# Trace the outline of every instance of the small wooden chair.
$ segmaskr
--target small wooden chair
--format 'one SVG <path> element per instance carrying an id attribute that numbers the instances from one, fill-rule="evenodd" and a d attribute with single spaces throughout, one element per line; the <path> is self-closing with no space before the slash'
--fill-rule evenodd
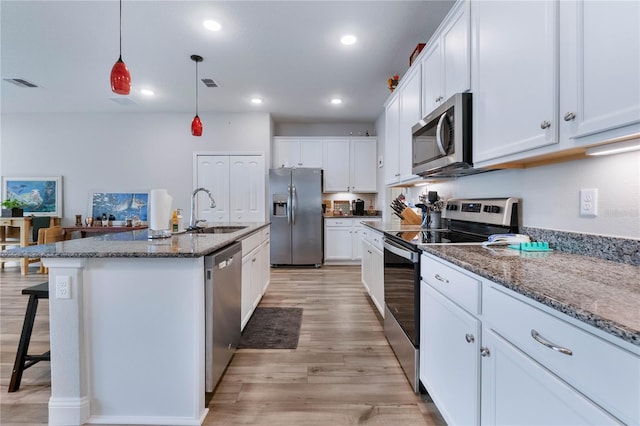
<path id="1" fill-rule="evenodd" d="M 63 241 L 65 236 L 65 230 L 60 226 L 51 226 L 53 227 L 39 229 L 38 234 L 38 244 L 47 244 L 56 242 Z M 49 268 L 46 268 L 41 264 L 39 272 L 42 273 L 47 273 Z"/>

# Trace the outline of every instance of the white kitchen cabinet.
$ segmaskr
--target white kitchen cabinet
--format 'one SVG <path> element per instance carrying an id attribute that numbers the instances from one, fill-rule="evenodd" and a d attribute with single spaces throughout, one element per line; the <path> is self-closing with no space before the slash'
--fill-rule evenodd
<path id="1" fill-rule="evenodd" d="M 640 132 L 640 24 L 640 2 L 633 1 L 561 1 L 560 6 L 560 112 L 559 118 L 561 143 L 587 144 Z"/>
<path id="2" fill-rule="evenodd" d="M 351 139 L 350 144 L 350 184 L 349 191 L 360 193 L 372 193 L 377 192 L 377 176 L 377 139 L 371 137 L 360 139 Z"/>
<path id="3" fill-rule="evenodd" d="M 483 289 L 483 346 L 489 350 L 489 355 L 483 359 L 483 383 L 485 363 L 490 364 L 487 381 L 496 380 L 496 388 L 488 388 L 492 392 L 482 394 L 496 399 L 487 401 L 487 407 L 495 407 L 497 418 L 502 418 L 500 410 L 510 414 L 514 405 L 526 404 L 525 399 L 531 401 L 529 393 L 507 397 L 510 388 L 523 386 L 528 375 L 532 394 L 547 387 L 554 389 L 557 385 L 553 383 L 560 380 L 566 384 L 557 391 L 563 396 L 569 399 L 563 403 L 566 407 L 553 408 L 565 413 L 561 420 L 574 415 L 573 424 L 587 424 L 580 414 L 584 394 L 589 400 L 589 404 L 599 406 L 598 411 L 605 410 L 626 424 L 640 424 L 640 414 L 637 403 L 640 399 L 640 357 L 562 319 L 562 314 L 552 315 L 547 308 L 498 285 L 486 282 Z M 498 334 L 504 340 L 497 356 L 493 357 L 495 350 L 484 338 L 485 331 Z M 519 367 L 521 378 L 514 374 L 516 370 L 509 364 L 518 359 L 514 354 L 519 351 L 523 354 L 520 358 L 531 360 L 538 368 L 523 362 Z M 508 352 L 506 345 L 513 347 L 509 356 L 512 360 L 504 364 L 504 372 L 501 362 Z M 588 424 L 603 424 L 603 417 L 594 415 Z M 522 401 L 511 401 L 520 397 Z"/>
<path id="4" fill-rule="evenodd" d="M 616 343 L 616 339 L 558 311 L 429 254 L 422 255 L 420 379 L 448 424 L 485 424 L 489 425 L 536 424 L 576 425 L 617 424 L 640 424 L 640 414 L 637 403 L 640 399 L 640 350 Z"/>
<path id="5" fill-rule="evenodd" d="M 385 109 L 385 127 L 386 131 L 385 150 L 385 184 L 390 185 L 419 178 L 412 174 L 412 128 L 422 117 L 421 112 L 421 86 L 420 63 L 416 63 L 405 75 L 396 89 L 397 95 L 387 105 Z"/>
<path id="6" fill-rule="evenodd" d="M 422 118 L 421 101 L 421 64 L 417 63 L 404 77 L 405 81 L 400 90 L 400 97 L 399 140 L 398 144 L 399 154 L 399 163 L 400 181 L 402 182 L 419 178 L 412 173 L 412 127 Z"/>
<path id="7" fill-rule="evenodd" d="M 472 2 L 472 30 L 475 42 L 472 50 L 474 130 L 474 163 L 476 167 L 488 167 L 504 163 L 533 161 L 542 156 L 561 156 L 563 151 L 592 145 L 615 138 L 628 138 L 640 131 L 640 28 L 637 24 L 640 13 L 640 3 L 623 1 L 527 1 L 514 3 L 492 2 Z"/>
<path id="8" fill-rule="evenodd" d="M 374 230 L 363 225 L 360 236 L 362 246 L 361 265 L 361 278 L 364 286 L 380 314 L 384 317 L 384 275 L 383 266 L 384 268 L 382 245 L 382 233 Z M 378 218 L 374 221 L 381 221 Z"/>
<path id="9" fill-rule="evenodd" d="M 475 45 L 472 51 L 474 149 L 473 154 L 474 164 L 481 165 L 492 159 L 544 146 L 558 142 L 558 126 L 556 120 L 558 113 L 558 1 L 541 1 L 498 2 L 484 1 L 471 2 L 472 30 L 474 34 Z"/>
<path id="10" fill-rule="evenodd" d="M 197 155 L 196 162 L 197 169 L 196 174 L 197 178 L 196 187 L 203 187 L 210 190 L 217 205 L 214 209 L 210 209 L 208 196 L 202 192 L 197 195 L 196 216 L 211 223 L 217 223 L 233 221 L 265 221 L 265 168 L 263 155 Z"/>
<path id="11" fill-rule="evenodd" d="M 372 273 L 370 289 L 371 290 L 370 295 L 374 304 L 377 308 L 380 315 L 384 318 L 385 314 L 384 283 L 384 257 L 382 249 L 382 234 L 374 233 L 372 236 L 372 241 L 371 246 L 372 250 L 371 261 L 371 265 Z"/>
<path id="12" fill-rule="evenodd" d="M 323 192 L 348 192 L 350 184 L 350 143 L 349 139 L 333 139 L 324 141 L 323 155 L 324 157 L 323 162 L 324 166 L 323 177 Z"/>
<path id="13" fill-rule="evenodd" d="M 481 424 L 492 425 L 511 425 L 525 423 L 535 425 L 590 425 L 621 424 L 619 422 L 557 377 L 520 351 L 494 331 L 483 329 L 482 340 L 484 354 L 482 362 L 482 415 Z"/>
<path id="14" fill-rule="evenodd" d="M 432 257 L 423 254 L 421 269 L 421 294 L 420 339 L 421 343 L 420 358 L 420 379 L 444 418 L 448 424 L 478 424 L 480 419 L 480 358 L 479 354 L 481 326 L 480 321 L 476 316 L 479 304 L 480 281 L 449 267 Z"/>
<path id="15" fill-rule="evenodd" d="M 323 168 L 323 143 L 322 139 L 316 138 L 299 138 L 275 137 L 273 142 L 275 153 L 273 163 L 273 168 L 290 167 L 317 168 Z"/>
<path id="16" fill-rule="evenodd" d="M 363 138 L 329 139 L 324 139 L 324 157 L 323 192 L 354 192 L 363 193 L 376 192 L 376 152 L 377 148 L 376 139 L 371 137 L 361 137 Z"/>
<path id="17" fill-rule="evenodd" d="M 385 154 L 383 166 L 384 167 L 385 185 L 391 185 L 400 182 L 399 147 L 400 111 L 400 103 L 399 92 L 396 93 L 385 107 Z"/>
<path id="18" fill-rule="evenodd" d="M 325 239 L 324 244 L 325 252 L 324 256 L 326 261 L 338 260 L 340 261 L 349 260 L 353 260 L 352 227 L 352 219 L 348 218 L 341 219 L 325 218 Z"/>
<path id="19" fill-rule="evenodd" d="M 456 93 L 465 92 L 470 89 L 470 15 L 469 10 L 470 6 L 468 1 L 461 1 L 456 4 L 445 19 L 436 33 L 430 40 L 422 62 L 422 114 L 427 115 L 450 97 Z"/>
<path id="20" fill-rule="evenodd" d="M 255 309 L 259 303 L 269 283 L 269 273 L 270 269 L 269 256 L 269 227 L 260 231 L 254 233 L 242 240 L 242 274 L 241 297 L 241 328 L 244 329 Z"/>

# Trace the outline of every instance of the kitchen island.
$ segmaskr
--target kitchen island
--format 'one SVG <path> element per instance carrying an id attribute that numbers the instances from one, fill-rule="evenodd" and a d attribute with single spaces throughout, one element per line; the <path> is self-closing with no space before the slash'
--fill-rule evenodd
<path id="1" fill-rule="evenodd" d="M 204 257 L 232 243 L 243 239 L 266 227 L 268 223 L 255 223 L 232 223 L 247 227 L 231 233 L 182 233 L 166 239 L 147 240 L 147 231 L 135 231 L 10 250 L 0 253 L 2 257 L 39 257 L 49 269 L 51 364 L 51 397 L 49 403 L 49 425 L 116 424 L 200 425 L 208 412 L 205 406 L 205 340 Z"/>

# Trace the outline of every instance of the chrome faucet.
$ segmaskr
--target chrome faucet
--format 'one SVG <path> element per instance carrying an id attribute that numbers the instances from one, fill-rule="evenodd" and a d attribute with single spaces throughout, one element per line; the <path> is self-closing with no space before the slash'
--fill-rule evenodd
<path id="1" fill-rule="evenodd" d="M 201 187 L 194 190 L 192 194 L 191 210 L 190 219 L 189 229 L 194 230 L 199 228 L 197 224 L 206 220 L 197 220 L 195 213 L 195 201 L 197 193 L 202 191 L 206 193 L 210 200 L 209 204 L 210 208 L 216 208 L 216 203 L 210 191 L 203 187 Z"/>

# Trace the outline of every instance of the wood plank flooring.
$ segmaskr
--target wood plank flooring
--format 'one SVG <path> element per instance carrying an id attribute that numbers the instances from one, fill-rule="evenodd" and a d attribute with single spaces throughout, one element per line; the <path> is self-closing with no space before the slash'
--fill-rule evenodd
<path id="1" fill-rule="evenodd" d="M 382 326 L 361 283 L 359 266 L 326 266 L 319 269 L 293 268 L 271 269 L 271 284 L 260 306 L 299 307 L 304 309 L 299 345 L 296 350 L 238 350 L 208 404 L 210 410 L 204 425 L 276 425 L 280 426 L 371 425 L 445 425 L 444 421 L 430 400 L 414 394 L 384 336 Z M 47 425 L 47 404 L 50 393 L 50 363 L 41 363 L 25 371 L 20 391 L 10 394 L 7 390 L 28 297 L 20 295 L 20 289 L 46 280 L 45 276 L 33 273 L 23 277 L 15 267 L 0 271 L 0 425 Z M 30 353 L 48 349 L 48 302 L 43 302 L 39 308 Z"/>

